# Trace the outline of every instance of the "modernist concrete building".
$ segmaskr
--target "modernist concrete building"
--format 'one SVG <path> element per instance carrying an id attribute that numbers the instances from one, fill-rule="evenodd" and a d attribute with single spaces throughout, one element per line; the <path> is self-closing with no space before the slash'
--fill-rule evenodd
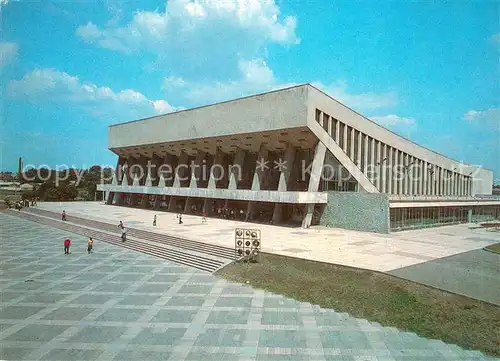
<path id="1" fill-rule="evenodd" d="M 105 191 L 107 203 L 186 213 L 221 215 L 224 211 L 233 218 L 251 221 L 293 224 L 305 227 L 315 224 L 381 232 L 443 223 L 466 222 L 482 217 L 490 219 L 500 217 L 500 199 L 491 199 L 493 176 L 491 171 L 455 161 L 403 138 L 362 116 L 309 84 L 140 120 L 109 126 L 109 149 L 118 156 L 117 171 L 111 184 L 100 185 L 98 189 Z"/>

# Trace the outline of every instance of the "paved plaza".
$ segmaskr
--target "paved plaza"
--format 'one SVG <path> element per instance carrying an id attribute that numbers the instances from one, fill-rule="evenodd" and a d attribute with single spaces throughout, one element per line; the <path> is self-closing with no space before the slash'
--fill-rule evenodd
<path id="1" fill-rule="evenodd" d="M 321 227 L 314 227 L 307 229 L 247 223 L 214 218 L 209 218 L 206 224 L 201 224 L 201 217 L 190 215 L 183 215 L 184 225 L 178 225 L 175 213 L 105 205 L 101 202 L 52 202 L 39 204 L 38 208 L 60 213 L 64 209 L 68 215 L 69 222 L 72 214 L 81 217 L 116 224 L 121 220 L 129 227 L 180 236 L 185 238 L 234 248 L 234 228 L 257 228 L 261 230 L 263 252 L 267 252 L 325 262 L 385 272 L 465 252 L 482 248 L 488 245 L 500 242 L 500 232 L 492 232 L 482 229 L 469 229 L 469 225 L 459 225 L 392 233 L 387 235 Z M 151 225 L 155 213 L 158 217 L 158 224 L 156 228 Z"/>
<path id="2" fill-rule="evenodd" d="M 0 261 L 0 360 L 264 360 L 373 361 L 488 360 L 481 353 L 464 349 L 435 340 L 430 340 L 336 312 L 216 278 L 208 273 L 173 264 L 163 260 L 96 240 L 94 253 L 87 255 L 86 238 L 0 213 Z M 68 236 L 72 238 L 71 255 L 64 255 L 62 242 Z"/>
<path id="3" fill-rule="evenodd" d="M 498 254 L 480 249 L 407 267 L 389 272 L 390 274 L 442 289 L 492 303 L 500 306 L 500 254 Z"/>

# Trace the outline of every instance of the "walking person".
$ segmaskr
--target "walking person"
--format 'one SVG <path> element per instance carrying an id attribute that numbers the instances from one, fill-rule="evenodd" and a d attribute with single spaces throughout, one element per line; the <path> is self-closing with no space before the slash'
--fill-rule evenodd
<path id="1" fill-rule="evenodd" d="M 126 228 L 124 226 L 122 221 L 120 221 L 118 227 L 120 228 L 121 232 L 121 236 L 122 242 L 125 242 L 126 240 Z"/>
<path id="2" fill-rule="evenodd" d="M 178 221 L 179 226 L 181 224 L 183 224 L 182 217 L 182 213 L 180 213 L 177 215 Z"/>
<path id="3" fill-rule="evenodd" d="M 154 215 L 153 226 L 155 226 L 157 225 L 157 215 L 156 214 Z"/>
<path id="4" fill-rule="evenodd" d="M 64 252 L 65 254 L 69 254 L 70 253 L 69 251 L 71 243 L 71 241 L 68 237 L 68 239 L 64 240 Z"/>
<path id="5" fill-rule="evenodd" d="M 202 223 L 206 223 L 207 222 L 206 217 L 206 213 L 203 209 L 202 214 Z"/>
<path id="6" fill-rule="evenodd" d="M 67 219 L 66 218 L 66 214 L 64 209 L 62 212 L 62 213 L 61 217 L 62 221 L 66 221 Z"/>
<path id="7" fill-rule="evenodd" d="M 91 236 L 88 241 L 88 254 L 90 254 L 93 248 L 93 242 L 94 242 Z"/>

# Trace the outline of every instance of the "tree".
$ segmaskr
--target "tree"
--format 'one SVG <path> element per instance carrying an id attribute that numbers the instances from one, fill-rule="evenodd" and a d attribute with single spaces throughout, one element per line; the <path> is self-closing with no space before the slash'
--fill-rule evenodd
<path id="1" fill-rule="evenodd" d="M 78 194 L 78 190 L 73 185 L 62 184 L 57 187 L 54 187 L 47 190 L 45 194 L 45 200 L 50 201 L 70 201 L 76 198 Z"/>

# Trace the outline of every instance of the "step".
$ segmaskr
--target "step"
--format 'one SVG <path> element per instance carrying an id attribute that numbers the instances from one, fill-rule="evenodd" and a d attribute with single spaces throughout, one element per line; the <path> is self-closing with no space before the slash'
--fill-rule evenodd
<path id="1" fill-rule="evenodd" d="M 173 249 L 158 247 L 141 241 L 134 238 L 122 243 L 121 237 L 101 231 L 75 225 L 68 222 L 62 222 L 58 221 L 31 213 L 8 210 L 7 213 L 12 215 L 52 227 L 66 230 L 74 233 L 92 237 L 108 243 L 155 256 L 164 259 L 177 263 L 193 267 L 202 270 L 210 272 L 214 272 L 226 264 L 223 260 L 219 261 L 194 255 Z"/>
<path id="2" fill-rule="evenodd" d="M 210 254 L 215 256 L 232 260 L 234 259 L 234 250 L 230 248 L 195 241 L 160 233 L 156 233 L 139 229 L 131 228 L 127 227 L 129 236 L 133 236 L 141 239 L 148 240 L 171 245 L 180 248 L 192 250 L 203 253 Z M 114 232 L 117 230 L 117 226 L 112 224 L 88 219 L 76 216 L 67 216 L 73 223 L 91 226 L 95 228 L 104 229 Z M 33 208 L 27 208 L 28 212 L 42 215 L 59 220 L 60 218 L 60 214 L 50 211 Z"/>

